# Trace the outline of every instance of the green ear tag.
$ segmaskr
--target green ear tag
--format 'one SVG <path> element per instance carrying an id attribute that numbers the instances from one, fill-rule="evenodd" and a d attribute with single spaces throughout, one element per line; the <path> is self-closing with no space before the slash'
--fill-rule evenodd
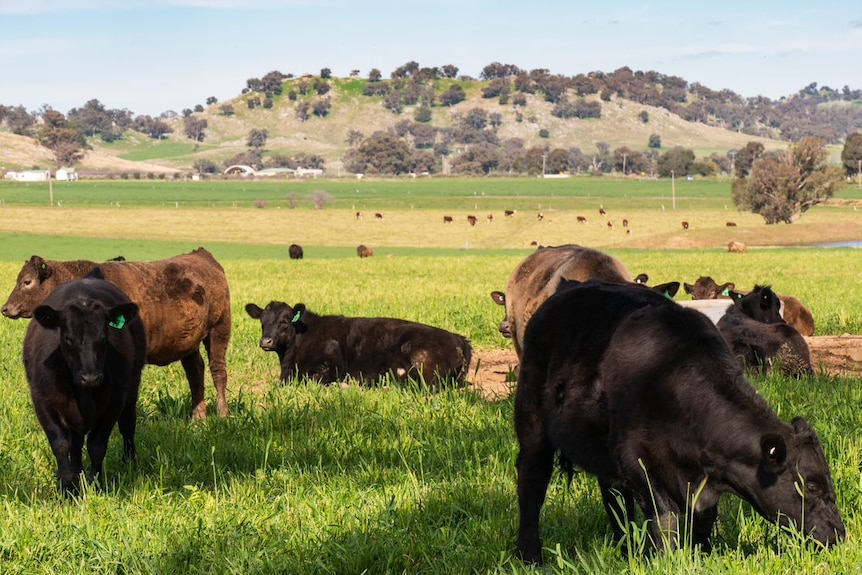
<path id="1" fill-rule="evenodd" d="M 721 293 L 721 295 L 726 297 L 730 297 L 730 295 L 729 288 L 725 288 Z"/>
<path id="2" fill-rule="evenodd" d="M 297 311 L 291 320 L 291 323 L 295 323 L 298 321 L 299 321 L 301 315 L 301 311 Z"/>
<path id="3" fill-rule="evenodd" d="M 111 321 L 109 322 L 109 326 L 119 330 L 123 328 L 127 319 L 123 315 L 119 315 Z"/>

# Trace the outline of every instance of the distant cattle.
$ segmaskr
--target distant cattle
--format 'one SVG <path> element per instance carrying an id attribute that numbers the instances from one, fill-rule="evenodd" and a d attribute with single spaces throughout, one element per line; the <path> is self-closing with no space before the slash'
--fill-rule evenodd
<path id="1" fill-rule="evenodd" d="M 622 224 L 624 228 L 628 228 L 629 222 L 628 220 L 624 218 L 622 221 Z"/>
<path id="2" fill-rule="evenodd" d="M 729 221 L 727 223 L 726 221 L 726 226 L 729 227 L 736 227 L 737 225 L 735 222 Z"/>
<path id="3" fill-rule="evenodd" d="M 588 221 L 586 217 L 582 216 L 577 216 L 577 222 L 580 224 L 584 224 L 588 223 Z"/>
<path id="4" fill-rule="evenodd" d="M 367 258 L 373 256 L 373 248 L 360 243 L 356 250 L 359 258 Z"/>
<path id="5" fill-rule="evenodd" d="M 511 217 L 517 212 L 514 210 L 505 210 L 504 212 L 504 216 L 507 217 Z"/>
<path id="6" fill-rule="evenodd" d="M 600 206 L 599 210 L 599 214 L 602 216 L 606 216 L 607 213 L 605 209 L 604 208 Z"/>
<path id="7" fill-rule="evenodd" d="M 443 223 L 452 223 L 453 221 L 453 217 L 451 216 L 443 216 Z"/>
<path id="8" fill-rule="evenodd" d="M 574 244 L 569 245 L 541 247 L 524 259 L 511 274 L 508 280 L 505 293 L 498 291 L 491 292 L 492 301 L 506 308 L 506 317 L 499 325 L 499 331 L 503 336 L 512 338 L 514 347 L 520 357 L 524 331 L 529 320 L 541 304 L 554 293 L 563 279 L 581 281 L 593 279 L 626 284 L 633 281 L 631 274 L 618 259 L 594 249 Z M 673 297 L 679 286 L 676 281 L 652 288 Z"/>
<path id="9" fill-rule="evenodd" d="M 300 303 L 291 306 L 283 302 L 272 301 L 263 309 L 250 302 L 245 308 L 249 316 L 261 322 L 262 334 L 259 346 L 265 351 L 275 351 L 279 357 L 282 382 L 294 377 L 314 379 L 322 383 L 330 383 L 347 377 L 367 382 L 379 381 L 389 376 L 402 383 L 409 378 L 437 386 L 448 381 L 463 385 L 471 361 L 472 349 L 466 338 L 439 328 L 399 319 L 385 318 L 351 318 L 342 316 L 318 315 L 306 309 L 305 305 Z"/>
<path id="10" fill-rule="evenodd" d="M 792 296 L 778 295 L 781 302 L 780 312 L 785 321 L 792 326 L 804 336 L 812 336 L 815 331 L 815 324 L 812 312 L 798 299 Z M 720 285 L 708 276 L 702 276 L 693 284 L 683 283 L 685 292 L 691 295 L 693 299 L 706 299 L 729 298 L 732 291 L 737 291 L 734 282 L 728 282 Z"/>
<path id="11" fill-rule="evenodd" d="M 289 258 L 295 260 L 303 259 L 304 254 L 303 249 L 300 245 L 296 244 L 291 244 L 288 251 L 289 253 Z"/>
<path id="12" fill-rule="evenodd" d="M 189 253 L 151 262 L 107 262 L 99 264 L 84 260 L 62 261 L 47 260 L 34 255 L 25 263 L 18 275 L 16 286 L 1 309 L 4 316 L 14 319 L 31 317 L 33 311 L 57 285 L 85 275 L 98 265 L 106 279 L 114 284 L 140 306 L 140 315 L 146 328 L 147 350 L 147 363 L 161 366 L 180 361 L 188 380 L 191 393 L 192 418 L 206 418 L 204 378 L 205 366 L 201 351 L 201 343 L 206 350 L 213 382 L 216 389 L 218 413 L 223 416 L 228 415 L 227 394 L 226 354 L 231 334 L 230 290 L 223 268 L 205 248 L 199 248 Z"/>
<path id="13" fill-rule="evenodd" d="M 357 211 L 355 214 L 355 216 L 357 220 L 361 220 L 363 219 L 363 215 L 361 211 Z"/>
<path id="14" fill-rule="evenodd" d="M 467 218 L 469 225 L 474 226 L 477 222 L 478 221 L 476 217 L 472 215 L 468 215 Z"/>
<path id="15" fill-rule="evenodd" d="M 544 215 L 543 212 L 539 211 L 537 215 L 537 219 L 538 221 L 542 221 L 544 219 Z"/>
<path id="16" fill-rule="evenodd" d="M 728 243 L 728 252 L 733 253 L 747 253 L 747 247 L 744 243 L 737 241 L 732 241 Z"/>
<path id="17" fill-rule="evenodd" d="M 489 223 L 493 222 L 494 217 L 493 214 L 488 214 L 486 217 L 487 222 L 489 222 Z"/>
<path id="18" fill-rule="evenodd" d="M 65 494 L 78 493 L 83 470 L 82 453 L 85 437 L 90 460 L 89 481 L 103 480 L 103 462 L 112 428 L 118 424 L 123 440 L 123 459 L 135 459 L 136 402 L 147 350 L 145 330 L 137 305 L 115 286 L 103 278 L 97 267 L 90 276 L 64 283 L 52 291 L 32 312 L 33 319 L 28 326 L 23 345 L 24 367 L 36 416 L 46 435 L 58 465 L 57 477 Z"/>
<path id="19" fill-rule="evenodd" d="M 682 223 L 682 227 L 684 230 L 688 230 L 690 226 L 688 221 L 683 221 Z"/>
<path id="20" fill-rule="evenodd" d="M 781 318 L 779 314 L 780 301 L 768 286 L 756 286 L 747 296 L 734 292 L 732 298 L 734 302 L 716 324 L 731 350 L 744 367 L 763 373 L 770 371 L 776 364 L 784 375 L 797 377 L 813 375 L 809 347 L 800 333 Z"/>
<path id="21" fill-rule="evenodd" d="M 606 225 L 607 225 L 608 228 L 612 230 L 614 227 L 614 225 L 612 221 L 608 220 Z"/>
<path id="22" fill-rule="evenodd" d="M 815 431 L 800 416 L 785 424 L 750 384 L 708 317 L 639 287 L 589 282 L 563 288 L 538 309 L 527 326 L 514 401 L 515 428 L 519 444 L 517 488 L 520 517 L 517 541 L 517 554 L 527 562 L 541 562 L 543 545 L 539 535 L 539 520 L 557 452 L 565 469 L 579 468 L 597 477 L 605 509 L 617 539 L 622 538 L 639 505 L 648 522 L 652 541 L 660 549 L 680 546 L 680 534 L 687 530 L 692 544 L 707 552 L 721 494 L 730 492 L 746 500 L 766 519 L 797 530 L 826 545 L 842 540 L 846 533 L 837 506 L 829 466 Z"/>
<path id="23" fill-rule="evenodd" d="M 383 218 L 383 217 L 382 213 L 375 213 L 375 219 L 378 220 L 382 220 Z"/>

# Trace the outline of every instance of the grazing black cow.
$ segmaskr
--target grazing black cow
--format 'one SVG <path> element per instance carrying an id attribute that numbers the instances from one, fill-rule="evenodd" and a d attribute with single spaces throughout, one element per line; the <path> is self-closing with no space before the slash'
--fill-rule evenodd
<path id="1" fill-rule="evenodd" d="M 342 316 L 321 316 L 307 310 L 304 304 L 289 305 L 285 303 L 272 301 L 263 309 L 250 302 L 245 308 L 250 317 L 260 320 L 262 329 L 260 347 L 265 351 L 276 351 L 281 365 L 281 380 L 286 381 L 293 376 L 311 378 L 325 384 L 348 377 L 363 381 L 375 381 L 391 376 L 398 381 L 405 381 L 409 378 L 426 382 L 434 386 L 450 381 L 463 385 L 472 356 L 472 348 L 466 338 L 439 328 L 405 320 L 388 318 L 350 318 Z"/>
<path id="2" fill-rule="evenodd" d="M 845 530 L 837 508 L 830 471 L 815 431 L 800 417 L 789 425 L 781 420 L 747 380 L 713 323 L 701 312 L 685 308 L 652 291 L 636 286 L 591 281 L 564 287 L 539 307 L 527 327 L 515 398 L 515 426 L 520 448 L 517 460 L 520 519 L 517 551 L 526 562 L 541 562 L 539 517 L 558 451 L 564 461 L 598 477 L 606 510 L 618 538 L 623 532 L 617 517 L 625 524 L 633 518 L 635 501 L 642 508 L 657 548 L 677 545 L 685 513 L 691 513 L 692 541 L 707 551 L 721 493 L 730 492 L 749 502 L 762 517 L 785 526 L 794 525 L 825 545 L 843 539 Z"/>
<path id="3" fill-rule="evenodd" d="M 85 436 L 90 460 L 89 481 L 103 477 L 103 461 L 112 429 L 117 422 L 123 438 L 124 459 L 135 459 L 136 404 L 141 375 L 147 351 L 144 325 L 138 314 L 139 308 L 118 288 L 103 279 L 98 267 L 89 276 L 60 285 L 35 309 L 24 339 L 23 359 L 35 413 L 47 437 L 58 465 L 57 475 L 65 494 L 77 494 L 83 469 L 82 452 Z"/>
<path id="4" fill-rule="evenodd" d="M 303 249 L 300 245 L 296 244 L 291 244 L 288 251 L 290 259 L 298 260 L 303 259 L 304 255 Z"/>
<path id="5" fill-rule="evenodd" d="M 765 374 L 776 363 L 783 375 L 797 377 L 813 375 L 809 348 L 804 338 L 795 328 L 785 322 L 779 314 L 780 300 L 769 286 L 757 286 L 746 296 L 738 292 L 730 292 L 734 305 L 730 307 L 716 324 L 731 350 L 740 360 L 743 366 Z"/>

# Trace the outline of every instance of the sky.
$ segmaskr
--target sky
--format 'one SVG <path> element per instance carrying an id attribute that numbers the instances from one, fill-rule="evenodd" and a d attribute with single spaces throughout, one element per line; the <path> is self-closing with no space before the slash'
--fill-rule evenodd
<path id="1" fill-rule="evenodd" d="M 363 78 L 375 67 L 387 78 L 397 68 L 413 60 L 423 67 L 456 65 L 460 73 L 478 78 L 485 65 L 497 62 L 569 76 L 596 71 L 611 72 L 622 67 L 678 76 L 716 90 L 729 89 L 745 97 L 765 96 L 775 100 L 793 94 L 812 83 L 833 88 L 862 89 L 858 58 L 862 52 L 862 3 L 857 0 L 724 0 L 716 2 L 612 0 L 0 0 L 0 104 L 36 111 L 46 105 L 64 113 L 95 98 L 105 106 L 153 116 L 202 104 L 211 96 L 222 102 L 238 96 L 248 80 L 276 70 L 286 74 L 319 74 L 324 67 L 340 78 L 357 69 Z"/>

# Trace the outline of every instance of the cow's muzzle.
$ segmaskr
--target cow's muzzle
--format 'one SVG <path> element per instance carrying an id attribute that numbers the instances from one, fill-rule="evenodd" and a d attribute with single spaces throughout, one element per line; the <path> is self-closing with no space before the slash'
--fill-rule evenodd
<path id="1" fill-rule="evenodd" d="M 79 381 L 81 387 L 86 388 L 93 388 L 98 387 L 101 383 L 103 379 L 103 375 L 100 373 L 89 373 L 87 374 L 81 374 Z"/>
<path id="2" fill-rule="evenodd" d="M 503 337 L 507 338 L 511 338 L 512 334 L 510 325 L 508 321 L 504 321 L 499 324 L 499 331 Z"/>
<path id="3" fill-rule="evenodd" d="M 275 343 L 272 337 L 263 337 L 260 339 L 259 346 L 265 351 L 275 351 Z"/>

